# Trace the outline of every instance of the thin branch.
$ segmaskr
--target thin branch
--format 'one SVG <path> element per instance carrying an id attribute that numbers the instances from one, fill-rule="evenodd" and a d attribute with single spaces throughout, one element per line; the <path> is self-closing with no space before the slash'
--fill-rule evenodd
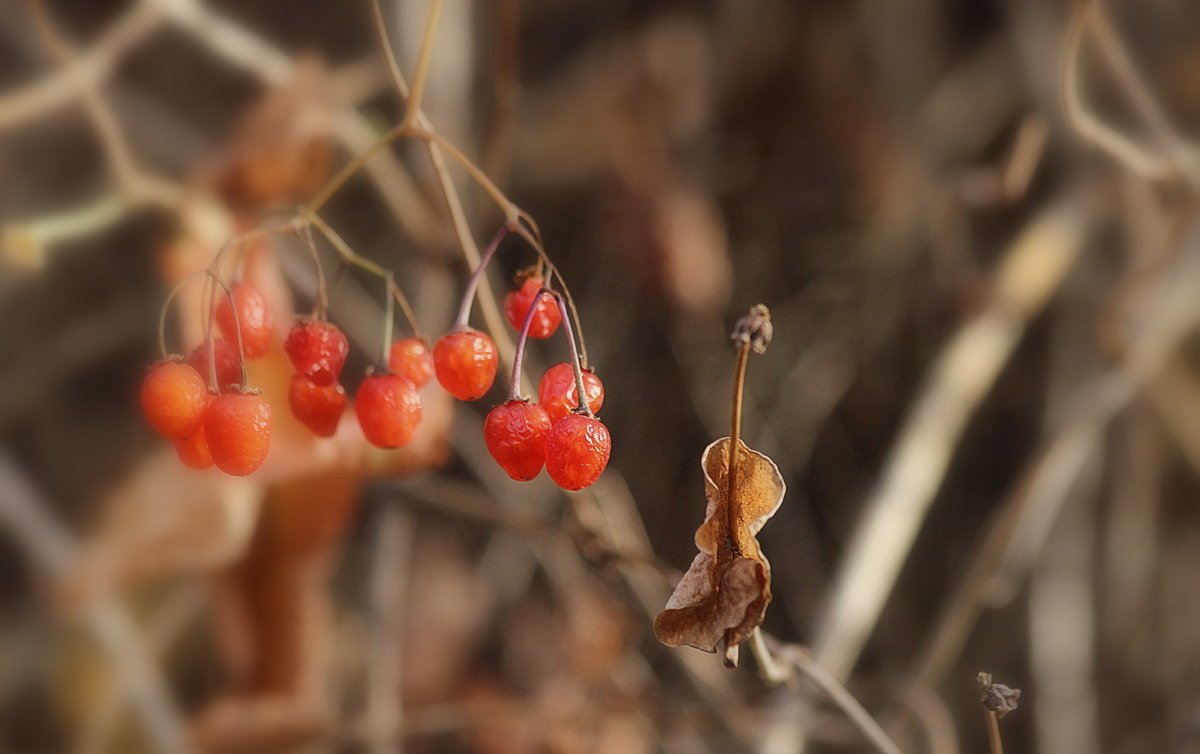
<path id="1" fill-rule="evenodd" d="M 797 671 L 821 691 L 840 708 L 870 743 L 883 754 L 901 754 L 901 750 L 863 706 L 835 676 L 816 662 L 805 649 L 797 645 L 785 645 L 779 648 L 779 660 L 772 654 L 761 629 L 756 628 L 750 638 L 751 649 L 758 663 L 762 675 L 767 682 L 776 685 L 793 680 Z"/>
<path id="2" fill-rule="evenodd" d="M 1074 199 L 1064 199 L 1039 215 L 1011 245 L 994 277 L 990 306 L 962 325 L 945 346 L 933 366 L 925 386 L 888 457 L 877 488 L 865 505 L 864 519 L 855 532 L 815 631 L 814 655 L 837 679 L 847 678 L 874 626 L 938 489 L 967 424 L 1015 348 L 1028 321 L 1040 311 L 1079 255 L 1086 233 L 1086 214 Z"/>
<path id="3" fill-rule="evenodd" d="M 105 80 L 128 52 L 162 26 L 164 18 L 155 0 L 139 0 L 104 31 L 97 41 L 66 64 L 34 82 L 7 92 L 0 96 L 0 131 L 43 117 L 58 108 L 68 105 L 78 97 L 81 85 L 94 86 Z"/>
<path id="4" fill-rule="evenodd" d="M 85 606 L 83 622 L 110 659 L 113 668 L 156 750 L 164 752 L 189 752 L 184 724 L 170 697 L 165 682 L 151 658 L 132 618 L 120 605 L 108 598 L 102 598 Z M 0 451 L 0 525 L 10 531 L 14 539 L 32 561 L 57 579 L 65 579 L 76 558 L 76 547 L 65 530 L 46 512 L 48 507 L 5 451 Z"/>
<path id="5" fill-rule="evenodd" d="M 1090 112 L 1083 100 L 1079 78 L 1079 59 L 1087 18 L 1090 13 L 1088 4 L 1078 5 L 1072 16 L 1065 33 L 1060 71 L 1060 90 L 1067 122 L 1084 141 L 1105 152 L 1134 173 L 1148 180 L 1163 180 L 1172 174 L 1171 166 L 1162 158 L 1146 149 L 1136 142 L 1105 124 Z"/>

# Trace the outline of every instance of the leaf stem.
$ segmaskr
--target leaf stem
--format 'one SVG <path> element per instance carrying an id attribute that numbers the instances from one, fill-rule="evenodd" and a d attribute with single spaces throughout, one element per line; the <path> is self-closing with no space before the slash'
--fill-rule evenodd
<path id="1" fill-rule="evenodd" d="M 738 356 L 735 368 L 731 418 L 730 442 L 728 456 L 728 472 L 727 476 L 728 488 L 727 498 L 730 503 L 727 507 L 729 516 L 729 532 L 735 531 L 736 522 L 733 517 L 737 507 L 735 503 L 737 488 L 737 463 L 739 450 L 745 377 L 751 347 L 748 342 L 738 347 Z M 731 536 L 731 545 L 735 555 L 740 555 L 738 546 Z"/>
<path id="2" fill-rule="evenodd" d="M 984 710 L 988 731 L 990 754 L 1003 754 L 1003 746 L 1000 731 L 998 715 L 995 711 L 988 709 Z"/>

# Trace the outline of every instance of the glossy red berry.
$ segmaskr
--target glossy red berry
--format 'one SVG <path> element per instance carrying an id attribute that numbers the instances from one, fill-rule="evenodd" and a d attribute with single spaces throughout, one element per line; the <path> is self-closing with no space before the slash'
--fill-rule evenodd
<path id="1" fill-rule="evenodd" d="M 389 371 L 406 379 L 419 389 L 428 383 L 433 377 L 435 372 L 433 358 L 429 348 L 423 339 L 413 337 L 399 340 L 392 343 L 389 355 L 388 366 Z"/>
<path id="2" fill-rule="evenodd" d="M 231 392 L 220 395 L 213 400 L 205 413 L 203 427 L 214 464 L 225 473 L 236 476 L 245 476 L 259 468 L 269 452 L 271 432 L 271 409 L 267 401 L 260 395 Z"/>
<path id="3" fill-rule="evenodd" d="M 552 421 L 556 422 L 578 407 L 578 394 L 572 364 L 565 362 L 554 365 L 548 369 L 540 380 L 538 388 L 539 401 L 546 409 Z M 584 370 L 582 374 L 588 401 L 588 408 L 594 413 L 598 412 L 603 404 L 604 396 L 604 388 L 599 378 L 590 371 Z"/>
<path id="4" fill-rule="evenodd" d="M 325 321 L 301 319 L 291 329 L 284 344 L 284 348 L 296 372 L 318 385 L 325 386 L 332 385 L 339 377 L 349 350 L 347 338 L 337 326 Z"/>
<path id="5" fill-rule="evenodd" d="M 228 392 L 231 385 L 241 384 L 241 368 L 236 345 L 222 338 L 213 338 L 212 343 L 216 358 L 215 365 L 219 392 Z M 209 347 L 207 339 L 194 349 L 188 357 L 188 363 L 200 373 L 207 384 L 207 377 L 209 373 Z"/>
<path id="6" fill-rule="evenodd" d="M 331 437 L 336 431 L 347 402 L 345 391 L 339 383 L 326 386 L 317 385 L 304 376 L 295 375 L 292 379 L 289 391 L 289 404 L 293 415 L 316 435 L 322 437 Z"/>
<path id="7" fill-rule="evenodd" d="M 611 450 L 611 438 L 606 426 L 597 419 L 578 414 L 569 414 L 552 425 L 545 439 L 546 469 L 552 480 L 561 487 L 568 490 L 579 490 L 593 484 L 603 472 L 608 462 Z"/>
<path id="8" fill-rule="evenodd" d="M 543 278 L 539 276 L 529 276 L 524 280 L 519 289 L 508 292 L 504 300 L 504 310 L 509 323 L 518 331 L 522 328 L 530 308 L 543 286 Z M 537 299 L 536 309 L 528 331 L 529 337 L 544 339 L 550 337 L 560 325 L 561 315 L 554 297 L 547 295 Z"/>
<path id="9" fill-rule="evenodd" d="M 484 429 L 484 439 L 490 454 L 509 476 L 518 481 L 527 481 L 537 477 L 545 462 L 545 444 L 546 434 L 551 427 L 551 421 L 546 411 L 541 405 L 522 400 L 512 400 L 493 408 L 486 418 Z"/>
<path id="10" fill-rule="evenodd" d="M 213 466 L 213 461 L 204 430 L 204 425 L 202 420 L 192 434 L 180 439 L 173 440 L 180 461 L 189 468 L 200 470 Z M 215 396 L 208 395 L 208 401 L 214 400 Z"/>
<path id="11" fill-rule="evenodd" d="M 383 448 L 402 447 L 411 441 L 422 418 L 422 407 L 419 393 L 409 381 L 397 375 L 386 373 L 369 375 L 361 384 L 355 398 L 355 411 L 360 426 L 366 439 L 373 445 Z"/>
<path id="12" fill-rule="evenodd" d="M 242 333 L 242 345 L 246 358 L 251 359 L 264 355 L 269 348 L 273 329 L 273 316 L 264 296 L 257 287 L 244 282 L 234 284 L 231 288 L 234 301 L 237 308 L 237 323 L 241 325 Z M 219 299 L 216 312 L 216 320 L 221 331 L 227 340 L 235 344 L 237 340 L 234 314 L 227 296 L 222 295 Z"/>
<path id="13" fill-rule="evenodd" d="M 488 334 L 469 328 L 464 330 L 447 334 L 436 342 L 433 354 L 436 376 L 442 387 L 459 399 L 464 401 L 475 400 L 487 393 L 494 381 L 498 365 L 496 346 Z"/>
<path id="14" fill-rule="evenodd" d="M 146 376 L 141 387 L 140 400 L 143 412 L 150 425 L 160 434 L 169 439 L 179 439 L 192 434 L 201 423 L 207 403 L 207 392 L 203 378 L 192 366 L 178 361 L 164 361 L 154 367 Z"/>

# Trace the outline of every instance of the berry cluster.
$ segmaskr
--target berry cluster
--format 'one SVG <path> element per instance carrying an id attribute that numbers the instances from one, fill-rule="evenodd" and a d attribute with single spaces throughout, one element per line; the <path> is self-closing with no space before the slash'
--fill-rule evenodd
<path id="1" fill-rule="evenodd" d="M 604 401 L 603 385 L 581 359 L 563 295 L 548 286 L 540 265 L 517 276 L 517 288 L 506 295 L 503 308 L 509 322 L 520 331 L 508 401 L 489 412 L 483 433 L 491 456 L 514 480 L 533 480 L 545 466 L 552 480 L 565 489 L 578 490 L 595 482 L 607 464 L 611 447 L 609 431 L 595 416 Z M 206 273 L 225 294 L 211 310 L 216 329 L 187 358 L 166 356 L 149 371 L 141 390 L 141 406 L 150 426 L 174 443 L 182 463 L 197 470 L 213 466 L 231 475 L 249 475 L 261 466 L 270 447 L 271 407 L 258 391 L 246 386 L 245 360 L 259 358 L 270 352 L 275 320 L 262 292 L 245 281 L 226 287 L 213 266 Z M 442 388 L 462 401 L 479 400 L 493 387 L 498 367 L 498 350 L 490 335 L 467 325 L 467 317 L 482 273 L 510 228 L 506 226 L 495 238 L 468 284 L 455 326 L 430 348 L 420 335 L 391 341 L 393 296 L 400 300 L 415 332 L 409 308 L 388 272 L 383 359 L 364 376 L 354 397 L 354 412 L 365 440 L 380 448 L 401 448 L 412 441 L 423 416 L 419 390 L 435 376 Z M 324 280 L 318 260 L 319 298 L 312 316 L 300 317 L 289 331 L 282 347 L 294 370 L 287 399 L 293 415 L 317 437 L 333 437 L 350 400 L 340 378 L 350 348 L 345 334 L 326 318 Z M 563 325 L 573 358 L 548 369 L 539 382 L 537 403 L 517 395 L 527 338 L 549 338 Z"/>
<path id="2" fill-rule="evenodd" d="M 484 436 L 487 447 L 494 460 L 515 480 L 526 481 L 535 478 L 544 466 L 552 480 L 566 490 L 578 490 L 593 484 L 605 469 L 612 448 L 609 431 L 595 416 L 603 401 L 603 387 L 598 377 L 581 367 L 563 302 L 558 294 L 542 286 L 542 279 L 526 278 L 520 290 L 509 293 L 505 305 L 510 323 L 519 316 L 522 321 L 521 331 L 508 400 L 492 409 L 485 421 Z M 537 403 L 518 396 L 523 350 L 529 336 L 534 336 L 535 329 L 545 337 L 553 332 L 561 321 L 567 321 L 567 332 L 573 358 L 571 362 L 558 364 L 548 369 L 539 382 Z M 530 296 L 525 295 L 530 280 L 536 280 L 539 289 Z M 547 314 L 547 301 L 557 301 L 554 318 Z"/>

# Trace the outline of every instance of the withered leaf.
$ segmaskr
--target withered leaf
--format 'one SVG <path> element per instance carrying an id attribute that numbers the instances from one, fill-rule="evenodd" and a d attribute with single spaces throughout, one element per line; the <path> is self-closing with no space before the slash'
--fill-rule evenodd
<path id="1" fill-rule="evenodd" d="M 749 448 L 739 440 L 734 494 L 730 497 L 728 478 L 730 438 L 720 438 L 708 446 L 702 456 L 707 503 L 705 520 L 696 532 L 695 542 L 699 552 L 654 623 L 656 637 L 667 646 L 688 645 L 712 653 L 723 640 L 727 664 L 736 664 L 738 646 L 761 622 L 771 598 L 769 564 L 754 537 L 780 506 L 786 487 L 778 468 L 767 456 Z"/>

